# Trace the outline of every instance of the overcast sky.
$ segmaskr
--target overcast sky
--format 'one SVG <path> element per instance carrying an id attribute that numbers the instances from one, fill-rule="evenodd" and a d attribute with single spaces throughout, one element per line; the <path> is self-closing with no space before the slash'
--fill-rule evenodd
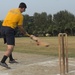
<path id="1" fill-rule="evenodd" d="M 62 10 L 66 10 L 74 14 L 75 16 L 75 0 L 0 0 L 0 20 L 3 20 L 8 11 L 12 8 L 17 8 L 20 2 L 25 2 L 27 5 L 26 13 L 25 11 L 23 14 L 27 14 L 31 16 L 36 12 L 39 13 L 46 12 L 48 14 L 54 14 Z"/>

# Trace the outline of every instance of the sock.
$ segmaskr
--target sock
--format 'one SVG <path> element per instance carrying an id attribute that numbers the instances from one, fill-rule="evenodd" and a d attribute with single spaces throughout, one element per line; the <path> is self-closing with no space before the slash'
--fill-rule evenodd
<path id="1" fill-rule="evenodd" d="M 4 55 L 1 61 L 2 63 L 6 63 L 5 62 L 8 57 Z"/>
<path id="2" fill-rule="evenodd" d="M 12 61 L 13 60 L 12 53 L 11 53 L 9 57 L 9 60 Z"/>

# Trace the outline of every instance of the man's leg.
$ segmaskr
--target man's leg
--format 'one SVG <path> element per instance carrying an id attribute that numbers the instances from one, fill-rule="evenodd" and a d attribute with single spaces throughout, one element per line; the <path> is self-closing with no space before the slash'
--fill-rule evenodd
<path id="1" fill-rule="evenodd" d="M 9 63 L 13 64 L 14 63 L 19 63 L 13 58 L 12 54 L 12 52 L 9 57 Z"/>
<path id="2" fill-rule="evenodd" d="M 5 66 L 3 67 L 7 67 L 9 66 L 5 63 L 7 59 L 13 50 L 14 46 L 15 45 L 7 45 L 7 49 L 0 63 L 0 65 Z"/>
<path id="3" fill-rule="evenodd" d="M 12 52 L 9 56 L 9 61 L 13 61 L 14 60 L 12 54 Z"/>

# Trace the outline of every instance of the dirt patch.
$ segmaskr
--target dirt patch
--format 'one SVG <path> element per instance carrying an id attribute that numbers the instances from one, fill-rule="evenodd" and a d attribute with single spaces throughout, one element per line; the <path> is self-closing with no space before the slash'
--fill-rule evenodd
<path id="1" fill-rule="evenodd" d="M 59 72 L 60 74 L 59 69 L 59 61 L 57 57 L 53 57 L 41 55 L 33 54 L 18 53 L 16 53 L 14 52 L 13 54 L 15 58 L 15 60 L 16 58 L 19 63 L 17 64 L 10 64 L 8 63 L 9 59 L 8 58 L 7 63 L 11 68 L 12 69 L 6 69 L 0 66 L 0 75 L 60 75 Z M 75 64 L 75 59 L 73 58 L 69 58 L 69 73 L 65 75 L 75 75 L 75 67 L 74 62 Z M 0 60 L 2 57 L 4 52 L 0 52 Z"/>

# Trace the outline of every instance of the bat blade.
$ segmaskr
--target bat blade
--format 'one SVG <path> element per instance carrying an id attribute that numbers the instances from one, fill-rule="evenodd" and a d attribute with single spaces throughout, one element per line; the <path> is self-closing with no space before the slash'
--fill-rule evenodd
<path id="1" fill-rule="evenodd" d="M 49 44 L 45 42 L 40 41 L 36 43 L 38 44 L 36 45 L 40 46 L 49 47 Z"/>

